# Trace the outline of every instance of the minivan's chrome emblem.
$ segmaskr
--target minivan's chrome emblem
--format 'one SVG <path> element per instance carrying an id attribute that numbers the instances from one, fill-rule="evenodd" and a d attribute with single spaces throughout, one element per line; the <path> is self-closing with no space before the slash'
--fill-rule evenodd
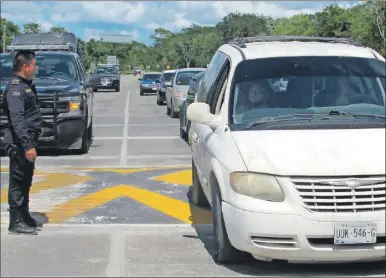
<path id="1" fill-rule="evenodd" d="M 349 179 L 346 181 L 346 185 L 349 187 L 354 188 L 359 186 L 360 185 L 361 185 L 360 181 L 356 179 Z"/>
<path id="2" fill-rule="evenodd" d="M 385 179 L 377 179 L 361 180 L 353 178 L 349 178 L 349 179 L 340 180 L 330 181 L 321 181 L 320 183 L 322 184 L 336 186 L 347 186 L 351 188 L 355 188 L 361 186 L 370 185 L 374 185 L 378 184 L 385 183 Z"/>

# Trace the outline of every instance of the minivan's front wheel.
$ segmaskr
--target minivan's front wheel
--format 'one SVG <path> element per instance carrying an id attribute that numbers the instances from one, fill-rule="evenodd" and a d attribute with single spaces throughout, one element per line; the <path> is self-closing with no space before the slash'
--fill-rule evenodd
<path id="1" fill-rule="evenodd" d="M 220 191 L 217 184 L 211 186 L 212 190 L 212 212 L 214 233 L 215 249 L 214 259 L 216 263 L 243 263 L 247 261 L 252 257 L 248 253 L 240 251 L 233 247 L 228 237 L 223 216 L 222 209 L 222 200 Z"/>

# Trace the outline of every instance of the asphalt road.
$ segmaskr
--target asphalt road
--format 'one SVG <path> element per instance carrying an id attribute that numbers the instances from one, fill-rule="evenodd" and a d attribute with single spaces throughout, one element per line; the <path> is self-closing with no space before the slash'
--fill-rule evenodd
<path id="1" fill-rule="evenodd" d="M 44 229 L 36 236 L 11 236 L 7 234 L 8 217 L 7 213 L 8 159 L 1 157 L 1 276 L 171 276 L 247 276 L 270 277 L 305 276 L 359 276 L 385 277 L 384 268 L 379 264 L 319 265 L 296 265 L 277 263 L 254 262 L 237 266 L 221 266 L 214 263 L 211 257 L 213 253 L 213 242 L 210 211 L 189 204 L 191 179 L 191 158 L 189 146 L 179 137 L 179 120 L 169 118 L 166 114 L 166 106 L 157 106 L 155 96 L 139 96 L 138 81 L 132 76 L 122 76 L 121 92 L 103 91 L 95 93 L 94 122 L 94 137 L 92 147 L 87 155 L 47 152 L 39 154 L 31 197 L 31 210 L 34 216 L 44 223 Z"/>

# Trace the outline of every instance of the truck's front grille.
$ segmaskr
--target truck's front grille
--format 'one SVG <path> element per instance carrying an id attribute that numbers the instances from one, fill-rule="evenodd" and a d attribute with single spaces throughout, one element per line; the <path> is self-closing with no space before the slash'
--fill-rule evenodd
<path id="1" fill-rule="evenodd" d="M 309 179 L 293 178 L 291 180 L 303 201 L 304 204 L 307 209 L 314 212 L 355 212 L 384 211 L 386 206 L 386 190 L 385 177 L 365 177 L 367 178 L 324 179 L 320 178 L 314 179 Z M 357 187 L 351 187 L 345 183 L 348 181 L 352 184 L 357 183 Z"/>

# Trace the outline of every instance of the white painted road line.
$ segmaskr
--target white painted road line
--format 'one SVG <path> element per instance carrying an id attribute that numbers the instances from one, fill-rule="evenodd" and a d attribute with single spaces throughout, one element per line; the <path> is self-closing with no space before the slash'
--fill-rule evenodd
<path id="1" fill-rule="evenodd" d="M 182 139 L 178 136 L 124 136 L 122 137 L 93 137 L 93 140 L 123 140 L 122 143 L 121 152 L 122 155 L 127 154 L 123 151 L 127 150 L 127 140 L 169 140 Z M 128 132 L 128 126 L 126 126 L 122 129 L 124 129 L 124 132 Z M 123 142 L 126 142 L 125 145 Z"/>
<path id="2" fill-rule="evenodd" d="M 122 127 L 125 125 L 121 124 L 101 124 L 97 125 L 99 124 L 94 124 L 93 127 Z"/>
<path id="3" fill-rule="evenodd" d="M 121 150 L 121 157 L 120 164 L 121 166 L 125 166 L 128 147 L 127 140 L 128 133 L 129 115 L 130 94 L 130 92 L 127 92 L 126 98 L 125 113 L 124 121 L 122 141 Z"/>
<path id="4" fill-rule="evenodd" d="M 129 136 L 125 139 L 130 140 L 165 140 L 178 139 L 182 139 L 178 136 Z"/>
<path id="5" fill-rule="evenodd" d="M 123 140 L 123 137 L 93 137 L 93 140 Z"/>
<path id="6" fill-rule="evenodd" d="M 178 126 L 181 124 L 128 124 L 129 127 L 159 127 L 174 126 Z M 97 127 L 122 127 L 125 125 L 123 124 L 95 124 L 92 126 Z"/>
<path id="7" fill-rule="evenodd" d="M 125 114 L 109 114 L 103 115 L 105 114 L 97 115 L 94 114 L 93 117 L 122 117 L 123 119 L 124 115 Z"/>
<path id="8" fill-rule="evenodd" d="M 106 272 L 106 276 L 109 277 L 123 277 L 125 273 L 124 274 L 125 258 L 125 251 L 124 253 L 125 247 L 125 235 L 124 237 L 122 230 L 118 230 L 112 233 L 111 232 L 109 260 Z"/>

